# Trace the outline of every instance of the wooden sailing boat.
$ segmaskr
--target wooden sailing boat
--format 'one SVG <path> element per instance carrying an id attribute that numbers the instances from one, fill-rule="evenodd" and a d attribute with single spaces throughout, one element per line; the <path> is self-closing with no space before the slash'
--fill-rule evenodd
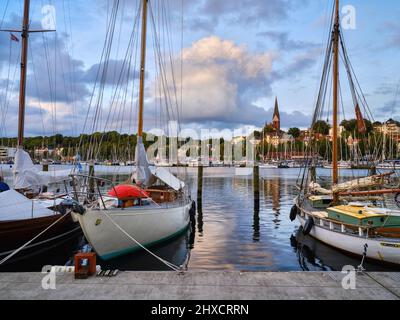
<path id="1" fill-rule="evenodd" d="M 20 259 L 26 256 L 41 252 L 59 242 L 74 236 L 80 233 L 80 228 L 78 223 L 72 219 L 72 216 L 60 209 L 63 198 L 41 199 L 37 197 L 32 200 L 33 195 L 29 189 L 29 184 L 34 178 L 38 178 L 42 182 L 50 182 L 50 173 L 42 174 L 36 171 L 28 154 L 23 149 L 24 134 L 25 112 L 26 81 L 28 48 L 29 22 L 30 0 L 25 0 L 22 31 L 21 64 L 19 103 L 18 146 L 16 157 L 16 164 L 17 170 L 14 174 L 14 181 L 15 189 L 11 189 L 0 193 L 0 263 L 4 258 L 12 253 L 21 246 L 31 240 L 50 226 L 57 221 L 59 221 L 42 235 L 23 249 L 14 259 Z M 1 30 L 9 32 L 18 32 L 18 30 Z M 12 258 L 7 262 L 13 262 Z M 62 213 L 57 210 L 63 211 Z"/>
<path id="2" fill-rule="evenodd" d="M 141 49 L 139 103 L 137 142 L 135 154 L 135 160 L 136 166 L 129 183 L 112 187 L 108 194 L 104 195 L 100 193 L 82 201 L 88 203 L 84 214 L 76 214 L 86 238 L 99 256 L 103 259 L 111 259 L 124 254 L 168 240 L 186 230 L 190 221 L 189 212 L 193 205 L 185 189 L 185 184 L 164 168 L 153 166 L 149 164 L 143 142 L 143 123 L 146 55 L 147 25 L 147 15 L 149 0 L 142 0 L 141 5 L 142 12 Z M 89 178 L 98 181 L 93 176 Z"/>
<path id="3" fill-rule="evenodd" d="M 351 181 L 339 183 L 338 148 L 339 57 L 339 43 L 344 51 L 343 39 L 340 31 L 339 0 L 335 0 L 333 31 L 328 46 L 325 67 L 329 68 L 331 55 L 333 51 L 333 121 L 332 158 L 332 185 L 330 189 L 325 189 L 316 183 L 315 166 L 309 171 L 305 170 L 302 181 L 300 194 L 296 199 L 290 215 L 292 221 L 297 217 L 301 224 L 304 234 L 309 234 L 315 238 L 329 245 L 347 252 L 380 261 L 396 264 L 400 264 L 400 211 L 386 208 L 383 194 L 400 194 L 400 189 L 384 188 L 393 173 L 377 174 Z M 362 127 L 363 121 L 357 99 L 354 100 L 358 123 Z M 319 98 L 313 122 L 317 121 L 318 103 L 323 99 Z M 328 76 L 325 68 L 322 83 L 330 83 L 323 79 Z M 347 58 L 346 52 L 344 52 L 345 62 Z"/>

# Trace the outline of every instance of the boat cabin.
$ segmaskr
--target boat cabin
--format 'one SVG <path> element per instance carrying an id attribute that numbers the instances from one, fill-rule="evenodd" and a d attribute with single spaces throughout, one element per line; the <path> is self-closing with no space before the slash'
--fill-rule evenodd
<path id="1" fill-rule="evenodd" d="M 378 228 L 387 227 L 387 228 L 400 227 L 400 216 L 382 213 L 378 211 L 374 211 L 374 209 L 364 205 L 358 205 L 354 204 L 352 205 L 344 205 L 327 208 L 328 218 L 344 223 L 344 224 L 361 226 L 374 228 Z"/>
<path id="2" fill-rule="evenodd" d="M 320 209 L 325 209 L 329 207 L 332 203 L 333 201 L 333 197 L 330 195 L 312 195 L 314 196 L 310 196 L 309 199 L 313 208 Z"/>

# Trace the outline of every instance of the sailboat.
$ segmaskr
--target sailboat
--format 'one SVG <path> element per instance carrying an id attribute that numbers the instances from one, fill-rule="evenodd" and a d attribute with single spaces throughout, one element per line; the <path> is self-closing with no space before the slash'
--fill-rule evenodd
<path id="1" fill-rule="evenodd" d="M 333 12 L 333 29 L 327 47 L 325 65 L 318 99 L 313 121 L 314 124 L 322 114 L 321 110 L 327 85 L 329 84 L 328 77 L 331 64 L 333 77 L 333 112 L 332 167 L 332 183 L 330 187 L 324 188 L 316 182 L 316 174 L 315 163 L 305 169 L 300 186 L 300 193 L 297 197 L 290 213 L 291 220 L 299 219 L 303 234 L 309 235 L 331 246 L 346 252 L 378 261 L 394 264 L 400 264 L 400 211 L 386 207 L 385 195 L 396 195 L 395 199 L 398 205 L 400 189 L 391 187 L 391 180 L 394 172 L 379 174 L 372 172 L 370 176 L 339 183 L 338 138 L 339 68 L 339 50 L 342 49 L 347 75 L 351 76 L 352 70 L 349 66 L 348 56 L 344 44 L 343 35 L 340 28 L 339 0 L 335 0 L 335 6 Z M 365 125 L 361 113 L 358 99 L 360 95 L 354 94 L 354 83 L 350 76 L 349 81 L 352 91 L 359 132 L 365 132 Z"/>
<path id="2" fill-rule="evenodd" d="M 87 203 L 85 212 L 81 214 L 75 214 L 88 241 L 101 259 L 108 260 L 156 244 L 163 242 L 176 236 L 187 230 L 190 220 L 190 211 L 194 207 L 187 190 L 185 183 L 173 175 L 165 168 L 153 166 L 149 163 L 143 142 L 143 124 L 147 28 L 147 15 L 149 0 L 142 0 L 141 5 L 141 20 L 142 18 L 139 99 L 137 142 L 135 152 L 135 166 L 128 182 L 124 184 L 113 186 L 107 194 L 102 194 L 98 188 L 98 194 L 91 194 L 89 198 L 82 200 Z M 96 180 L 95 176 L 88 179 Z"/>
<path id="3" fill-rule="evenodd" d="M 78 222 L 69 214 L 69 209 L 63 205 L 66 198 L 52 193 L 45 194 L 35 189 L 48 185 L 53 182 L 66 180 L 71 171 L 64 171 L 46 172 L 38 170 L 34 165 L 30 156 L 23 148 L 24 136 L 25 110 L 26 81 L 28 49 L 29 23 L 30 0 L 25 0 L 22 31 L 21 62 L 21 69 L 19 103 L 18 144 L 15 157 L 14 176 L 14 187 L 0 193 L 0 264 L 7 261 L 4 259 L 40 234 L 38 238 L 24 247 L 16 258 L 21 259 L 25 256 L 30 256 L 49 248 L 56 243 L 77 235 L 81 232 Z M 0 30 L 8 32 L 18 32 L 18 30 Z M 11 258 L 8 262 L 14 261 Z"/>

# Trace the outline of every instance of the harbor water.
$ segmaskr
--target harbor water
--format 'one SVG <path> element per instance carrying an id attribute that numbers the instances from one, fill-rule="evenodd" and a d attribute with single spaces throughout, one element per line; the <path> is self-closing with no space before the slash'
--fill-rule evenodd
<path id="1" fill-rule="evenodd" d="M 185 264 L 189 270 L 200 271 L 208 270 L 273 271 L 308 271 L 341 270 L 344 265 L 359 266 L 361 259 L 339 251 L 299 232 L 299 222 L 290 222 L 289 213 L 298 190 L 295 185 L 299 175 L 299 169 L 260 169 L 260 204 L 258 210 L 254 203 L 252 175 L 243 175 L 234 168 L 204 168 L 202 209 L 196 211 L 196 218 L 187 232 L 168 242 L 151 248 L 157 255 L 177 265 Z M 40 271 L 44 265 L 62 265 L 72 263 L 73 254 L 82 248 L 86 243 L 83 235 L 69 240 L 52 249 L 32 258 L 1 267 L 1 271 Z M 136 270 L 167 270 L 169 269 L 143 250 L 108 261 L 97 260 L 103 269 Z M 96 168 L 96 174 L 117 181 L 126 181 L 130 167 L 109 167 L 106 169 Z M 187 168 L 188 181 L 193 198 L 196 200 L 197 168 Z M 369 271 L 400 271 L 396 268 L 372 262 L 365 262 L 364 267 Z M 330 170 L 319 169 L 319 175 L 329 180 Z M 3 174 L 10 179 L 11 172 L 3 166 Z M 359 175 L 365 174 L 360 170 Z M 349 171 L 348 176 L 354 171 Z M 342 174 L 346 175 L 345 169 Z"/>

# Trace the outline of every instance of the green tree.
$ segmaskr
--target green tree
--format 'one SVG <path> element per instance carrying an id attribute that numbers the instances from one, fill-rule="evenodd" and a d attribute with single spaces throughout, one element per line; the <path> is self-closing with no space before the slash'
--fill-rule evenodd
<path id="1" fill-rule="evenodd" d="M 296 138 L 300 137 L 301 132 L 299 128 L 295 127 L 291 128 L 288 131 L 288 132 L 293 138 L 298 139 Z"/>
<path id="2" fill-rule="evenodd" d="M 316 122 L 315 122 L 313 126 L 313 131 L 320 134 L 327 135 L 329 134 L 330 126 L 326 121 L 320 120 Z"/>

